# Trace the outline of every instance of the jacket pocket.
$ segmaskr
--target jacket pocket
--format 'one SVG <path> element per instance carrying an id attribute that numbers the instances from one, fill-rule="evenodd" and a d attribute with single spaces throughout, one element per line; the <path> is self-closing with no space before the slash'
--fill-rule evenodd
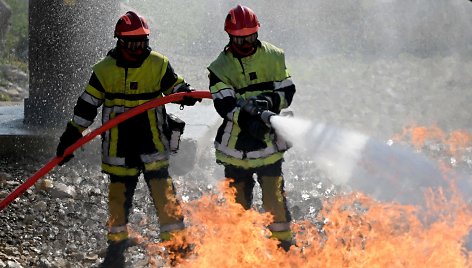
<path id="1" fill-rule="evenodd" d="M 168 132 L 169 147 L 172 153 L 173 152 L 177 152 L 179 148 L 181 137 L 184 131 L 185 126 L 185 122 L 176 116 L 172 114 L 168 114 L 167 118 L 168 128 Z"/>

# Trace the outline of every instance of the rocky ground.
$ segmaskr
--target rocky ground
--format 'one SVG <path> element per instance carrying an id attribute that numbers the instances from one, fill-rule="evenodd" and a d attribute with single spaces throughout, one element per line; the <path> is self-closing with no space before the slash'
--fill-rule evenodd
<path id="1" fill-rule="evenodd" d="M 0 101 L 22 101 L 28 97 L 28 91 L 29 79 L 27 74 L 23 71 L 18 68 L 11 65 L 0 65 Z"/>
<path id="2" fill-rule="evenodd" d="M 105 224 L 107 217 L 107 180 L 98 170 L 93 161 L 82 159 L 80 154 L 68 164 L 53 171 L 29 189 L 0 213 L 0 224 L 3 230 L 0 234 L 0 267 L 95 267 L 102 261 L 105 247 Z M 187 201 L 194 200 L 205 194 L 212 193 L 216 186 L 216 180 L 208 178 L 208 174 L 218 174 L 217 167 L 206 160 L 212 157 L 209 151 L 194 168 L 191 172 L 182 176 L 174 176 L 180 199 Z M 319 196 L 335 194 L 334 188 L 328 188 L 320 182 L 316 188 L 302 193 L 294 188 L 300 188 L 297 184 L 305 184 L 312 185 L 303 174 L 308 171 L 299 163 L 299 172 L 288 188 L 291 199 L 291 209 L 295 219 L 314 218 L 321 205 Z M 149 243 L 158 242 L 159 231 L 156 216 L 144 184 L 140 181 L 135 198 L 135 206 L 132 214 L 131 223 L 132 228 Z M 40 167 L 40 160 L 31 158 L 16 162 L 9 159 L 2 159 L 0 165 L 0 197 L 4 198 Z M 151 266 L 145 246 L 129 248 L 127 254 L 129 267 L 166 267 L 165 260 L 158 256 L 154 256 L 159 262 Z M 255 203 L 260 207 L 260 200 Z M 294 178 L 294 173 L 288 175 Z"/>

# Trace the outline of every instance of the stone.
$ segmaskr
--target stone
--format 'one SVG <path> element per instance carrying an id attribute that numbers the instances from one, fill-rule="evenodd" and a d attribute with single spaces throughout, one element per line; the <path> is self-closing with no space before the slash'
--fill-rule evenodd
<path id="1" fill-rule="evenodd" d="M 42 200 L 38 202 L 34 205 L 36 210 L 42 212 L 46 211 L 48 207 L 47 203 L 44 201 Z"/>
<path id="2" fill-rule="evenodd" d="M 17 262 L 11 261 L 7 261 L 7 267 L 10 268 L 22 268 L 23 266 Z"/>
<path id="3" fill-rule="evenodd" d="M 53 188 L 53 184 L 52 180 L 48 179 L 44 179 L 35 185 L 36 187 L 36 191 L 46 191 L 50 189 L 51 188 Z"/>
<path id="4" fill-rule="evenodd" d="M 54 187 L 48 189 L 48 193 L 50 194 L 52 198 L 73 198 L 77 195 L 76 192 L 75 188 L 72 186 L 68 186 L 62 183 L 56 183 L 55 182 Z"/>

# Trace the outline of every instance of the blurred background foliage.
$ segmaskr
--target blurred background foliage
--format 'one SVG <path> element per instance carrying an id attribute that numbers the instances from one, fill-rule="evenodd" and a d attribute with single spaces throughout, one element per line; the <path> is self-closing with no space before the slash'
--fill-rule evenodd
<path id="1" fill-rule="evenodd" d="M 468 1 L 458 0 L 443 1 L 411 0 L 406 6 L 395 0 L 371 0 L 349 1 L 340 0 L 322 1 L 287 0 L 269 1 L 231 1 L 209 0 L 196 2 L 191 0 L 123 0 L 124 8 L 135 9 L 147 18 L 152 30 L 151 45 L 165 54 L 171 53 L 196 57 L 213 57 L 226 45 L 228 38 L 223 29 L 224 19 L 229 9 L 240 3 L 251 7 L 258 15 L 261 22 L 260 38 L 272 42 L 287 50 L 289 55 L 306 57 L 329 54 L 360 55 L 371 57 L 388 57 L 406 53 L 422 57 L 440 54 L 460 53 L 468 57 L 472 54 L 472 32 L 468 29 L 472 27 L 471 5 Z M 23 65 L 28 63 L 28 0 L 3 0 L 11 7 L 10 29 L 6 37 L 5 46 L 0 55 L 0 61 Z"/>
<path id="2" fill-rule="evenodd" d="M 28 58 L 28 0 L 4 0 L 9 6 L 11 8 L 12 14 L 10 18 L 10 26 L 5 38 L 4 50 L 0 52 L 0 63 L 14 65 L 27 72 Z"/>
<path id="3" fill-rule="evenodd" d="M 315 0 L 311 1 L 297 0 L 257 1 L 253 0 L 230 1 L 212 0 L 201 1 L 183 0 L 121 0 L 123 10 L 128 9 L 136 10 L 148 19 L 151 29 L 151 47 L 176 59 L 177 63 L 182 65 L 191 64 L 206 66 L 223 48 L 229 40 L 223 29 L 224 20 L 228 10 L 239 3 L 251 7 L 257 14 L 261 23 L 260 39 L 272 42 L 286 51 L 287 57 L 313 58 L 331 54 L 375 59 L 397 57 L 404 53 L 423 58 L 438 55 L 458 54 L 470 59 L 472 50 L 472 5 L 469 1 L 459 0 L 442 1 L 412 0 L 406 5 L 394 0 L 362 0 L 356 1 L 334 0 L 329 1 Z M 6 36 L 5 45 L 0 54 L 0 63 L 15 65 L 27 72 L 28 50 L 28 0 L 3 0 L 11 7 L 10 29 Z"/>

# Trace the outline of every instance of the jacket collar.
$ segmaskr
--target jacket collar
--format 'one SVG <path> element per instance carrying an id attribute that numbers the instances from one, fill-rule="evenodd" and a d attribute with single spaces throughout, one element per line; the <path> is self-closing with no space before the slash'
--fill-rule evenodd
<path id="1" fill-rule="evenodd" d="M 127 68 L 139 68 L 149 55 L 151 53 L 151 49 L 149 46 L 143 54 L 137 61 L 133 62 L 125 60 L 121 54 L 116 47 L 112 49 L 107 53 L 107 56 L 110 56 L 116 60 L 116 64 L 118 67 Z"/>

